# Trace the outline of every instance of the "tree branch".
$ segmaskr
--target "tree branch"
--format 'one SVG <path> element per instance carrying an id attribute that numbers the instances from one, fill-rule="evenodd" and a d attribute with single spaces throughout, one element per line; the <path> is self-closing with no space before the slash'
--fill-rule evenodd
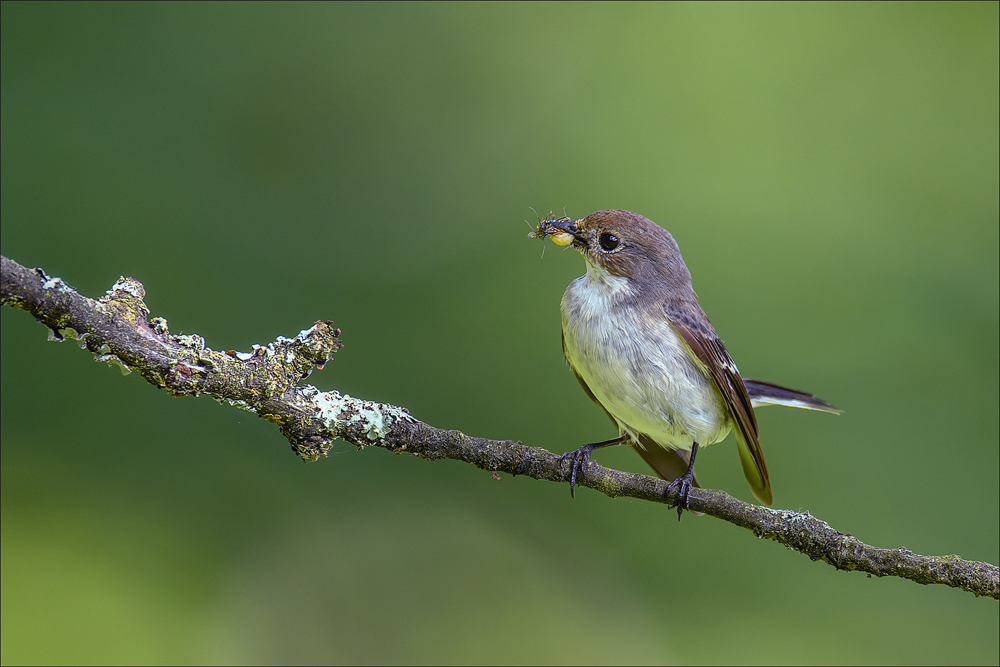
<path id="1" fill-rule="evenodd" d="M 446 458 L 464 461 L 486 470 L 558 482 L 569 482 L 570 462 L 541 448 L 527 447 L 514 441 L 496 441 L 467 436 L 459 431 L 437 429 L 412 417 L 405 408 L 372 402 L 296 384 L 330 360 L 342 344 L 332 322 L 318 322 L 291 339 L 283 337 L 247 353 L 214 351 L 197 335 L 170 335 L 165 318 L 148 319 L 144 287 L 132 278 L 120 278 L 100 301 L 83 297 L 58 278 L 52 278 L 40 269 L 28 269 L 2 256 L 2 304 L 28 311 L 49 329 L 54 339 L 73 338 L 95 355 L 95 360 L 120 366 L 124 372 L 137 371 L 150 383 L 176 396 L 207 394 L 277 423 L 298 456 L 311 461 L 325 455 L 338 437 L 362 448 L 375 445 L 396 453 L 409 453 L 428 460 Z M 789 548 L 844 570 L 855 570 L 878 576 L 897 576 L 925 584 L 943 584 L 1000 600 L 997 566 L 950 556 L 932 557 L 915 554 L 903 548 L 889 550 L 870 546 L 808 514 L 761 507 L 743 502 L 721 491 L 693 488 L 690 494 L 690 508 L 751 530 L 758 537 L 774 540 Z M 677 500 L 664 481 L 646 475 L 625 473 L 590 462 L 579 484 L 613 497 L 630 497 L 664 504 Z"/>

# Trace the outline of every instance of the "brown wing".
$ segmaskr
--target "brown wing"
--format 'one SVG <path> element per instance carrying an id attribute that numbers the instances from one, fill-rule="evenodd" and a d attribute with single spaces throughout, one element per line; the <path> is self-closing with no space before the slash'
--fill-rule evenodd
<path id="1" fill-rule="evenodd" d="M 755 496 L 763 503 L 769 506 L 773 500 L 766 463 L 759 442 L 758 429 L 750 397 L 736 366 L 716 333 L 702 312 L 700 317 L 695 316 L 701 308 L 696 303 L 678 304 L 680 313 L 670 312 L 668 317 L 693 354 L 695 359 L 703 366 L 718 388 L 728 407 L 733 419 L 744 474 Z"/>

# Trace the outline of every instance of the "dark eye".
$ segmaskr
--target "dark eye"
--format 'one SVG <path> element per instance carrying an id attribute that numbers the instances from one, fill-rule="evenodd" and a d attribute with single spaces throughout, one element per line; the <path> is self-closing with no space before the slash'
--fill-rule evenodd
<path id="1" fill-rule="evenodd" d="M 617 236 L 609 232 L 600 233 L 599 241 L 601 248 L 605 251 L 609 252 L 614 250 L 619 247 L 620 241 Z"/>

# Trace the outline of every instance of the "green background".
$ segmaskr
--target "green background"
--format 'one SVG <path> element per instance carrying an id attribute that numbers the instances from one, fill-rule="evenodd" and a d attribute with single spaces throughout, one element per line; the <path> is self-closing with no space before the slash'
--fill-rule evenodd
<path id="1" fill-rule="evenodd" d="M 846 410 L 842 417 L 773 408 L 758 413 L 777 507 L 807 511 L 874 545 L 998 562 L 998 4 L 936 4 L 105 4 L 2 4 L 2 251 L 97 298 L 122 274 L 143 281 L 152 314 L 168 318 L 172 332 L 200 333 L 214 349 L 246 349 L 333 318 L 347 346 L 310 384 L 405 407 L 428 424 L 560 451 L 614 435 L 604 415 L 586 399 L 560 356 L 558 302 L 567 282 L 584 271 L 579 255 L 525 238 L 535 213 L 625 208 L 668 227 L 680 244 L 705 309 L 744 373 L 812 391 Z M 953 589 L 837 571 L 717 520 L 676 515 L 658 506 L 538 482 L 339 444 L 327 459 L 303 465 L 272 424 L 208 399 L 175 399 L 82 353 L 72 342 L 55 345 L 24 311 L 2 310 L 2 657 L 3 663 L 998 663 L 998 603 Z M 701 482 L 751 500 L 731 438 L 698 456 Z M 596 455 L 606 465 L 644 472 L 636 454 L 619 447 Z"/>

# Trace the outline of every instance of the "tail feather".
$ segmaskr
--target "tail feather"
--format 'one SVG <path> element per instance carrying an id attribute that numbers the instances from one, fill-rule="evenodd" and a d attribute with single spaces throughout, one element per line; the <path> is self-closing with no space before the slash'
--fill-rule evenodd
<path id="1" fill-rule="evenodd" d="M 754 408 L 770 405 L 780 405 L 839 414 L 843 411 L 811 394 L 764 381 L 753 379 L 744 378 L 744 383 Z"/>

